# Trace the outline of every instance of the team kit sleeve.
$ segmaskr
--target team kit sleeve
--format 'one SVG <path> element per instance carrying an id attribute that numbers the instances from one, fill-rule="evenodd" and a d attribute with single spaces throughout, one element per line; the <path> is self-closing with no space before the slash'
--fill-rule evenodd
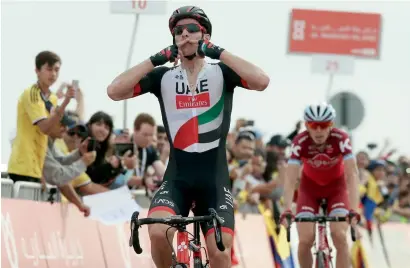
<path id="1" fill-rule="evenodd" d="M 222 62 L 217 63 L 220 67 L 222 71 L 224 78 L 225 82 L 227 85 L 227 89 L 233 91 L 234 88 L 237 87 L 241 87 L 247 89 L 249 89 L 249 87 L 246 81 L 239 76 L 236 72 Z"/>
<path id="2" fill-rule="evenodd" d="M 290 151 L 291 149 L 290 156 L 288 162 L 288 164 L 292 164 L 301 165 L 302 161 L 301 160 L 301 152 L 302 150 L 301 145 L 300 145 L 296 142 L 299 140 L 295 139 L 294 139 L 291 145 Z"/>
<path id="3" fill-rule="evenodd" d="M 354 155 L 352 151 L 352 147 L 350 138 L 347 133 L 343 132 L 342 135 L 342 137 L 339 142 L 339 148 L 344 160 L 354 158 Z"/>
<path id="4" fill-rule="evenodd" d="M 45 108 L 45 105 L 40 95 L 40 91 L 34 88 L 30 88 L 23 93 L 22 103 L 25 111 L 33 125 L 40 121 L 47 118 L 48 116 L 47 112 Z"/>
<path id="5" fill-rule="evenodd" d="M 149 92 L 157 96 L 160 93 L 162 76 L 170 69 L 167 67 L 161 66 L 163 67 L 157 67 L 155 68 L 141 79 L 138 84 L 134 85 L 133 97 L 139 96 Z"/>

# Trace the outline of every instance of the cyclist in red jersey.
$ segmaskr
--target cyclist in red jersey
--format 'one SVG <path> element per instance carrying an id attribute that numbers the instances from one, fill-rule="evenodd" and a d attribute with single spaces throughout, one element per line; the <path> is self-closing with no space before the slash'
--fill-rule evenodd
<path id="1" fill-rule="evenodd" d="M 345 131 L 332 127 L 336 112 L 330 104 L 323 103 L 321 104 L 308 106 L 304 112 L 305 125 L 307 130 L 294 137 L 291 148 L 291 154 L 288 164 L 284 186 L 284 200 L 285 210 L 281 217 L 291 214 L 291 207 L 298 176 L 302 167 L 301 183 L 298 190 L 297 207 L 297 217 L 311 217 L 319 212 L 319 200 L 326 198 L 328 205 L 327 211 L 330 216 L 348 216 L 352 219 L 352 223 L 358 233 L 356 223 L 360 219 L 358 213 L 359 197 L 358 186 L 359 188 L 358 171 L 349 137 Z M 315 238 L 315 232 L 314 223 L 297 223 L 299 239 L 298 256 L 301 268 L 311 268 L 313 264 L 311 251 Z M 336 262 L 336 268 L 350 268 L 349 252 L 346 235 L 349 223 L 344 222 L 330 223 L 331 236 L 337 251 Z M 281 222 L 286 225 L 285 221 Z"/>

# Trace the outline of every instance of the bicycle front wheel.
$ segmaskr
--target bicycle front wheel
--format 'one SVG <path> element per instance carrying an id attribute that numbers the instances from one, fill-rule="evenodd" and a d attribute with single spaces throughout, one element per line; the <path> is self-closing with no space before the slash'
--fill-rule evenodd
<path id="1" fill-rule="evenodd" d="M 316 267 L 319 268 L 329 268 L 329 264 L 327 263 L 327 259 L 325 253 L 323 251 L 319 251 L 317 254 L 316 261 Z"/>
<path id="2" fill-rule="evenodd" d="M 194 260 L 194 268 L 203 268 L 202 261 L 199 257 L 195 257 Z"/>

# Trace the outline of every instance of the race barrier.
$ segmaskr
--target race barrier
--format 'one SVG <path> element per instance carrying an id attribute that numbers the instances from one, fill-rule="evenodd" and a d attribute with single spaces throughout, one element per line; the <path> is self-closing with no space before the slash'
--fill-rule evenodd
<path id="1" fill-rule="evenodd" d="M 108 226 L 82 216 L 74 206 L 68 204 L 39 202 L 24 200 L 2 198 L 1 238 L 2 261 L 1 268 L 59 268 L 63 267 L 134 268 L 144 268 L 155 267 L 151 259 L 150 248 L 147 226 L 143 226 L 140 231 L 141 246 L 144 252 L 139 256 L 128 246 L 130 233 L 129 224 L 113 225 Z M 275 266 L 264 226 L 263 218 L 259 215 L 247 215 L 246 220 L 240 215 L 236 215 L 236 221 L 235 248 L 240 264 L 234 267 L 240 268 L 261 267 L 271 268 Z M 147 210 L 141 210 L 141 216 L 146 217 Z"/>

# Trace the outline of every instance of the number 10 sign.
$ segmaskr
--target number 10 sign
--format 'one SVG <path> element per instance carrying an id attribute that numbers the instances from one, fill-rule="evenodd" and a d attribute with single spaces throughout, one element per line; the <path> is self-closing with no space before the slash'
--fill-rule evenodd
<path id="1" fill-rule="evenodd" d="M 145 0 L 137 0 L 117 1 L 115 0 L 110 2 L 111 13 L 124 14 L 146 14 L 157 15 L 166 14 L 167 10 L 167 1 Z"/>

